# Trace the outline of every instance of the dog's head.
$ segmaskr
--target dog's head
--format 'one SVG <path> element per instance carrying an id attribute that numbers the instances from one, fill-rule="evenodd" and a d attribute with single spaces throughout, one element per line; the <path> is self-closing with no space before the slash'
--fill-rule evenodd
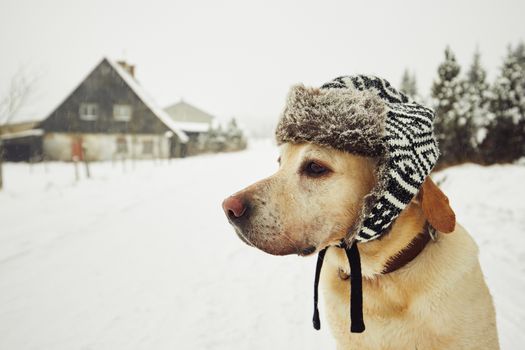
<path id="1" fill-rule="evenodd" d="M 242 240 L 270 254 L 279 255 L 293 254 L 308 255 L 328 245 L 339 241 L 346 236 L 347 232 L 359 215 L 364 196 L 371 190 L 375 183 L 374 173 L 375 165 L 374 159 L 354 155 L 344 152 L 307 143 L 301 144 L 286 144 L 282 146 L 278 170 L 275 174 L 244 189 L 227 198 L 223 203 L 223 208 L 229 220 Z"/>
<path id="2" fill-rule="evenodd" d="M 227 198 L 223 203 L 223 208 L 230 222 L 241 239 L 248 244 L 274 255 L 285 255 L 290 254 L 309 255 L 331 244 L 336 244 L 347 235 L 348 231 L 360 217 L 361 211 L 365 196 L 373 189 L 376 183 L 376 159 L 368 157 L 363 157 L 309 143 L 296 144 L 286 143 L 281 148 L 278 171 L 273 175 L 242 190 Z M 453 232 L 455 225 L 455 215 L 448 203 L 448 199 L 428 177 L 413 203 L 421 207 L 423 214 L 433 227 L 442 232 Z"/>

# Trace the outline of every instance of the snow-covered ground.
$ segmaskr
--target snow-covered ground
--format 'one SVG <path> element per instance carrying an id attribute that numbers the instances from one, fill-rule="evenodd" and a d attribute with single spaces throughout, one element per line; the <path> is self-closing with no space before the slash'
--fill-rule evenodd
<path id="1" fill-rule="evenodd" d="M 0 349 L 334 349 L 334 343 L 326 326 L 319 332 L 312 330 L 311 322 L 314 258 L 274 257 L 248 247 L 239 240 L 227 223 L 220 207 L 223 198 L 246 185 L 271 173 L 276 169 L 277 149 L 268 142 L 256 144 L 245 152 L 204 156 L 160 162 L 136 162 L 136 166 L 106 163 L 92 164 L 93 178 L 75 183 L 73 165 L 58 163 L 32 165 L 10 164 L 5 166 L 5 191 L 0 194 Z M 525 166 L 511 165 L 484 168 L 472 165 L 466 165 L 438 174 L 438 178 L 446 176 L 444 187 L 461 223 L 471 232 L 481 248 L 481 262 L 496 304 L 502 349 L 521 349 L 525 343 L 523 327 L 525 320 L 525 183 Z"/>

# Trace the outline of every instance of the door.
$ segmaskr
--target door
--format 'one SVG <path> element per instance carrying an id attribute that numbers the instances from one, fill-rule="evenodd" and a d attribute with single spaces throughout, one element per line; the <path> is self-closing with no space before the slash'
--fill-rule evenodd
<path id="1" fill-rule="evenodd" d="M 83 159 L 82 137 L 80 136 L 74 136 L 72 140 L 72 145 L 71 143 L 72 149 L 72 159 L 77 159 L 78 161 L 82 161 Z"/>

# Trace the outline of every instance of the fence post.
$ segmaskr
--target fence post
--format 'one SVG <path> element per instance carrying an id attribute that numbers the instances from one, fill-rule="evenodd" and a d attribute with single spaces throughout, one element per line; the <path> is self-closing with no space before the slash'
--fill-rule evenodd
<path id="1" fill-rule="evenodd" d="M 75 173 L 75 180 L 78 182 L 80 180 L 80 176 L 78 166 L 78 156 L 74 155 L 72 159 L 73 161 Z"/>
<path id="2" fill-rule="evenodd" d="M 87 148 L 83 146 L 82 149 L 83 157 L 83 161 L 85 166 L 86 176 L 89 180 L 90 177 L 90 172 L 89 163 L 87 159 Z"/>

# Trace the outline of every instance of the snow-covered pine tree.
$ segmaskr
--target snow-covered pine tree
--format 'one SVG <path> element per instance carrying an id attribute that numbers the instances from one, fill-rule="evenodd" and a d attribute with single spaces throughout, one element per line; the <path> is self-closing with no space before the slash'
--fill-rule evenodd
<path id="1" fill-rule="evenodd" d="M 494 116 L 488 128 L 487 136 L 482 145 L 485 163 L 498 163 L 511 162 L 525 155 L 525 137 L 524 133 L 525 129 L 525 71 L 523 65 L 520 64 L 523 58 L 518 56 L 522 54 L 522 46 L 518 45 L 517 50 L 513 50 L 509 45 L 508 51 L 500 71 L 491 89 L 492 95 L 490 103 L 490 109 Z"/>
<path id="2" fill-rule="evenodd" d="M 521 94 L 521 102 L 520 106 L 521 114 L 521 118 L 518 127 L 519 136 L 521 140 L 522 152 L 521 156 L 525 158 L 525 96 L 525 77 L 522 81 L 522 85 L 519 93 Z M 515 54 L 517 61 L 521 68 L 521 72 L 525 75 L 525 43 L 521 40 L 516 47 Z"/>
<path id="3" fill-rule="evenodd" d="M 455 115 L 458 116 L 455 135 L 456 141 L 456 147 L 463 152 L 457 154 L 459 162 L 469 161 L 480 162 L 481 160 L 479 146 L 485 137 L 487 132 L 487 127 L 490 121 L 488 85 L 486 81 L 486 70 L 481 66 L 479 50 L 475 50 L 472 62 L 462 82 L 462 90 L 461 95 L 455 107 L 456 111 Z"/>
<path id="4" fill-rule="evenodd" d="M 417 91 L 417 84 L 415 76 L 415 74 L 411 74 L 408 69 L 405 69 L 403 73 L 400 85 L 400 91 L 407 95 L 408 96 L 414 99 L 417 99 L 418 92 Z"/>
<path id="5" fill-rule="evenodd" d="M 468 87 L 468 91 L 477 97 L 481 105 L 488 104 L 489 101 L 487 91 L 488 93 L 489 85 L 486 81 L 487 74 L 485 69 L 482 67 L 480 57 L 481 57 L 480 52 L 476 48 L 471 65 L 466 73 L 466 77 L 465 81 Z"/>
<path id="6" fill-rule="evenodd" d="M 519 65 L 521 66 L 524 71 L 525 69 L 525 42 L 521 41 L 520 41 L 514 51 L 515 56 Z"/>
<path id="7" fill-rule="evenodd" d="M 242 134 L 241 130 L 238 127 L 238 126 L 237 122 L 235 118 L 231 118 L 227 125 L 226 130 L 226 134 L 228 138 L 232 139 L 238 136 L 241 136 Z"/>
<path id="8" fill-rule="evenodd" d="M 434 100 L 434 109 L 436 114 L 435 121 L 435 130 L 440 149 L 441 155 L 438 166 L 441 167 L 459 163 L 458 154 L 461 154 L 462 150 L 457 148 L 456 143 L 456 129 L 458 118 L 458 110 L 457 105 L 462 93 L 462 85 L 459 78 L 460 67 L 456 60 L 455 55 L 448 46 L 445 50 L 445 61 L 438 66 L 438 76 L 434 81 L 432 86 L 431 95 Z"/>
<path id="9" fill-rule="evenodd" d="M 226 145 L 227 149 L 231 151 L 239 149 L 238 148 L 242 138 L 242 132 L 238 127 L 237 122 L 235 118 L 231 118 L 226 127 L 225 133 L 226 141 Z"/>

